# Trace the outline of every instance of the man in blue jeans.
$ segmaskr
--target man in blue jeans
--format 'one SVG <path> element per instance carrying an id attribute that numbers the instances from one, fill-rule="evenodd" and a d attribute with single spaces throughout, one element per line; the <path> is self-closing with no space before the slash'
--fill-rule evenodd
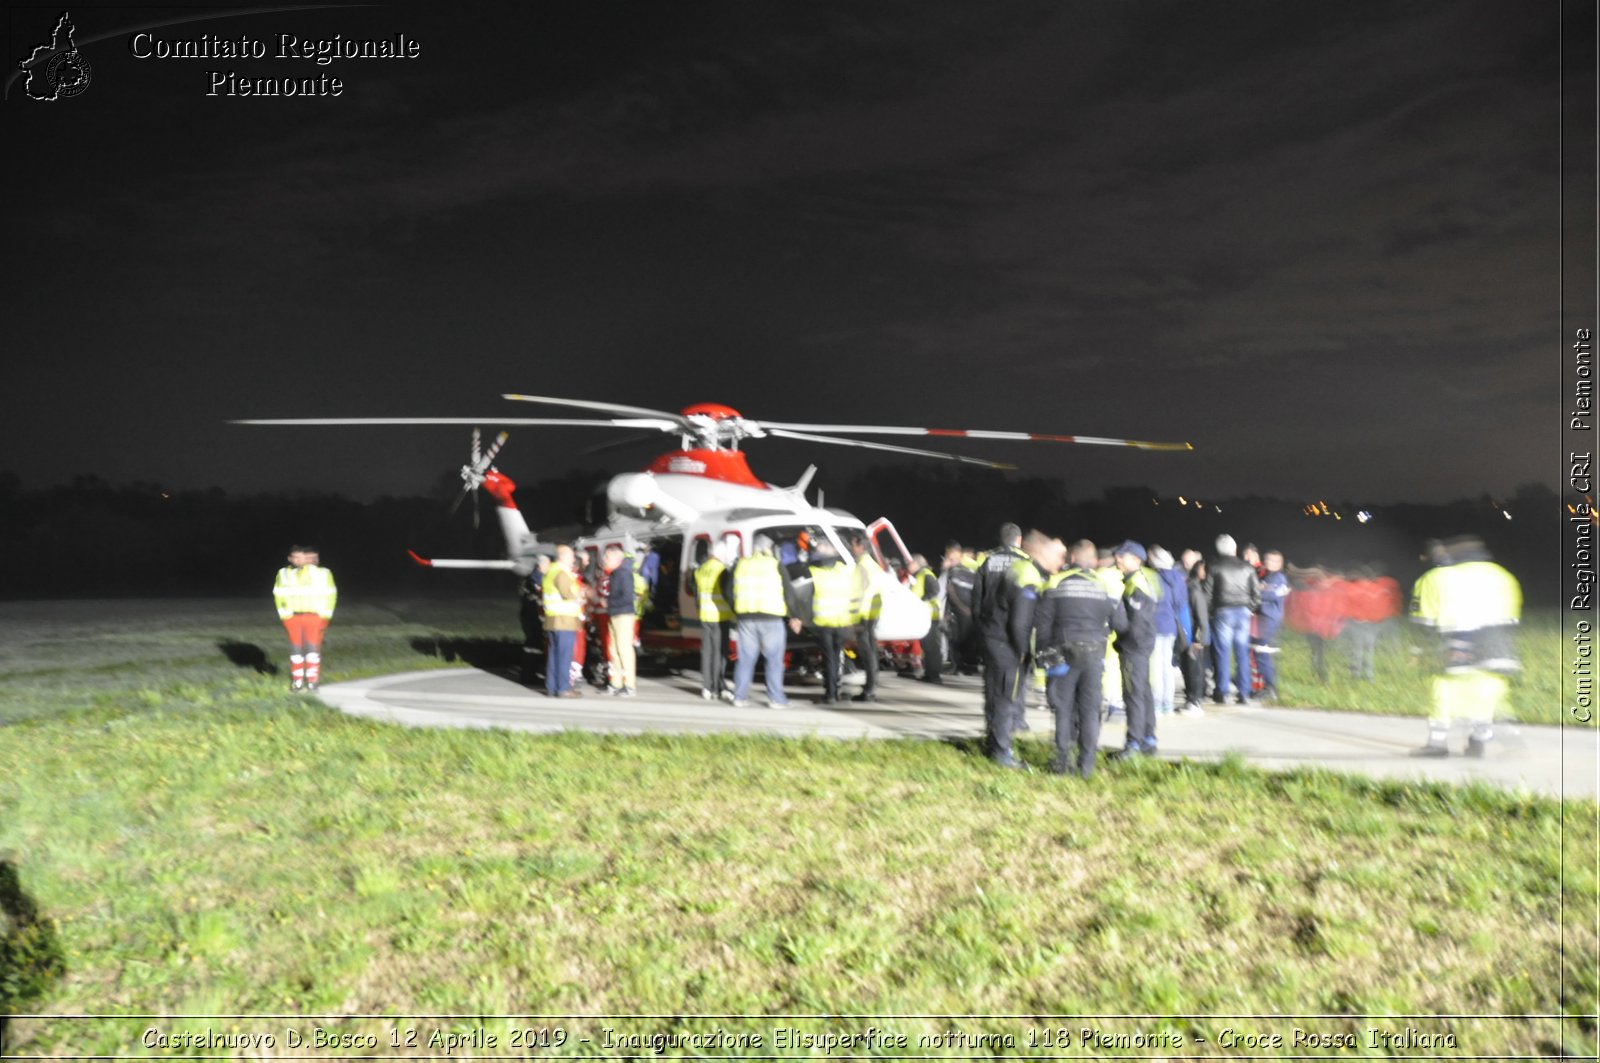
<path id="1" fill-rule="evenodd" d="M 749 707 L 748 699 L 758 656 L 764 660 L 768 705 L 773 708 L 787 707 L 789 703 L 783 688 L 784 661 L 787 639 L 786 618 L 793 616 L 793 590 L 773 552 L 773 542 L 767 535 L 757 535 L 753 542 L 753 554 L 737 561 L 732 570 L 732 607 L 735 615 L 738 647 L 733 708 Z"/>
<path id="2" fill-rule="evenodd" d="M 1236 701 L 1241 705 L 1249 705 L 1251 679 L 1249 662 L 1251 619 L 1261 603 L 1261 587 L 1253 566 L 1237 556 L 1237 544 L 1231 536 L 1223 534 L 1216 541 L 1217 558 L 1208 566 L 1205 589 L 1210 611 L 1216 658 L 1216 701 L 1223 704 L 1227 703 L 1230 674 L 1235 676 Z M 1236 671 L 1230 673 L 1230 664 L 1236 665 Z"/>

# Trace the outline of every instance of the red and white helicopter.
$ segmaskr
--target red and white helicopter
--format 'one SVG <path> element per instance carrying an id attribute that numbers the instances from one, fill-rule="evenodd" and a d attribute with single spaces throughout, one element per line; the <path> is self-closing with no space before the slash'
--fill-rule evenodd
<path id="1" fill-rule="evenodd" d="M 776 438 L 857 447 L 1002 469 L 1015 466 L 972 457 L 835 435 L 883 435 L 1093 444 L 1161 451 L 1192 451 L 1191 444 L 1032 433 L 865 425 L 824 425 L 751 420 L 727 406 L 702 402 L 676 413 L 611 403 L 508 393 L 504 399 L 594 411 L 611 416 L 591 419 L 410 417 L 239 420 L 232 423 L 260 425 L 479 425 L 616 428 L 658 431 L 679 437 L 679 448 L 657 457 L 645 470 L 616 475 L 607 485 L 608 520 L 572 542 L 592 559 L 611 543 L 659 554 L 659 572 L 651 606 L 641 621 L 640 638 L 644 650 L 661 657 L 692 651 L 699 647 L 699 628 L 693 571 L 723 542 L 743 557 L 758 534 L 776 543 L 782 560 L 802 559 L 809 543 L 826 539 L 848 563 L 847 539 L 862 534 L 881 566 L 902 571 L 911 556 L 886 518 L 866 523 L 844 511 L 809 502 L 806 497 L 814 466 L 792 487 L 765 483 L 753 474 L 739 445 L 747 439 Z M 515 483 L 493 465 L 508 436 L 504 431 L 484 450 L 474 427 L 472 460 L 461 468 L 463 496 L 481 487 L 495 499 L 507 555 L 504 560 L 427 559 L 411 553 L 418 563 L 436 568 L 502 569 L 525 576 L 532 572 L 540 555 L 552 555 L 556 546 L 530 530 L 514 499 Z M 897 579 L 884 579 L 881 586 L 882 612 L 876 631 L 879 642 L 901 642 L 923 638 L 930 624 L 928 605 Z"/>

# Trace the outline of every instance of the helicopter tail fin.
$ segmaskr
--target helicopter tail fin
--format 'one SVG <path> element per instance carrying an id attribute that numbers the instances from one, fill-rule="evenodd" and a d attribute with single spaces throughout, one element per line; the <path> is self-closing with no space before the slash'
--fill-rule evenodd
<path id="1" fill-rule="evenodd" d="M 530 530 L 514 499 L 515 483 L 503 473 L 491 469 L 485 474 L 482 487 L 496 502 L 496 513 L 504 536 L 507 556 L 513 559 L 521 559 L 532 552 L 537 540 Z"/>

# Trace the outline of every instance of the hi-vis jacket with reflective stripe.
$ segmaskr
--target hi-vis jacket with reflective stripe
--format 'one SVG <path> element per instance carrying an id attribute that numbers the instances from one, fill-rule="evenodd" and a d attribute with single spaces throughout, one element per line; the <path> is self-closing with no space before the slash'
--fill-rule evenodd
<path id="1" fill-rule="evenodd" d="M 1090 571 L 1073 566 L 1051 575 L 1034 613 L 1039 648 L 1077 643 L 1096 643 L 1102 653 L 1108 634 L 1112 631 L 1121 632 L 1127 629 L 1127 613 L 1123 600 Z"/>
<path id="2" fill-rule="evenodd" d="M 1429 571 L 1418 581 L 1414 593 L 1413 615 L 1415 620 L 1445 633 L 1465 632 L 1517 624 L 1520 619 L 1522 596 L 1520 586 L 1514 576 L 1500 565 L 1489 561 L 1471 561 L 1436 568 Z"/>
<path id="3" fill-rule="evenodd" d="M 941 618 L 938 574 L 927 567 L 923 567 L 912 577 L 911 588 L 916 595 L 927 603 L 930 610 L 931 617 L 935 622 Z"/>
<path id="4" fill-rule="evenodd" d="M 813 581 L 812 623 L 818 627 L 838 628 L 854 626 L 857 619 L 852 606 L 853 570 L 840 559 L 834 559 L 830 564 L 811 564 L 809 571 Z"/>
<path id="5" fill-rule="evenodd" d="M 337 590 L 330 570 L 309 564 L 301 567 L 287 566 L 278 571 L 274 588 L 275 603 L 281 620 L 298 613 L 314 613 L 325 619 L 331 619 L 337 601 Z"/>
<path id="6" fill-rule="evenodd" d="M 1128 629 L 1118 634 L 1117 649 L 1122 652 L 1147 650 L 1153 648 L 1156 636 L 1155 607 L 1162 594 L 1161 582 L 1152 569 L 1140 567 L 1124 578 L 1121 598 L 1127 611 Z"/>
<path id="7" fill-rule="evenodd" d="M 726 568 L 724 562 L 714 557 L 709 557 L 695 570 L 695 581 L 699 619 L 704 623 L 723 622 L 733 619 L 733 611 L 723 588 L 723 578 Z"/>
<path id="8" fill-rule="evenodd" d="M 558 577 L 565 572 L 570 583 L 572 576 L 557 564 L 553 564 L 544 576 L 542 585 L 544 609 L 547 621 L 564 618 L 576 619 L 582 615 L 583 604 L 580 597 L 564 597 L 560 592 L 557 585 Z M 559 630 L 573 630 L 572 626 L 553 628 Z"/>
<path id="9" fill-rule="evenodd" d="M 767 554 L 755 554 L 739 560 L 734 569 L 733 582 L 733 609 L 738 617 L 762 616 L 782 618 L 788 615 L 784 587 L 784 578 L 777 559 Z"/>
<path id="10" fill-rule="evenodd" d="M 883 569 L 870 554 L 864 552 L 855 561 L 851 607 L 857 618 L 864 620 L 875 620 L 881 615 L 882 605 L 881 582 L 887 578 Z"/>

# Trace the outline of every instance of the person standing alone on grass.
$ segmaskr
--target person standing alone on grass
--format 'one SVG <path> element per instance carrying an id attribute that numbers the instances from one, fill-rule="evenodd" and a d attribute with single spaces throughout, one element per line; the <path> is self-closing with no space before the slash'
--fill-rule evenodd
<path id="1" fill-rule="evenodd" d="M 1504 711 L 1509 691 L 1508 677 L 1519 670 L 1513 638 L 1521 617 L 1522 595 L 1519 583 L 1507 570 L 1495 563 L 1481 540 L 1468 535 L 1442 545 L 1440 564 L 1419 578 L 1414 592 L 1413 621 L 1437 634 L 1441 673 L 1433 681 L 1433 704 L 1426 744 L 1412 752 L 1414 756 L 1447 757 L 1446 742 L 1453 712 L 1463 712 L 1473 723 L 1465 754 L 1471 757 L 1487 756 L 1495 716 Z"/>
<path id="2" fill-rule="evenodd" d="M 333 615 L 337 599 L 337 591 L 331 571 L 320 566 L 318 551 L 313 547 L 295 545 L 288 554 L 289 565 L 278 571 L 274 588 L 275 606 L 287 632 L 291 646 L 291 689 L 295 691 L 316 691 L 320 681 L 321 649 L 326 628 Z"/>

